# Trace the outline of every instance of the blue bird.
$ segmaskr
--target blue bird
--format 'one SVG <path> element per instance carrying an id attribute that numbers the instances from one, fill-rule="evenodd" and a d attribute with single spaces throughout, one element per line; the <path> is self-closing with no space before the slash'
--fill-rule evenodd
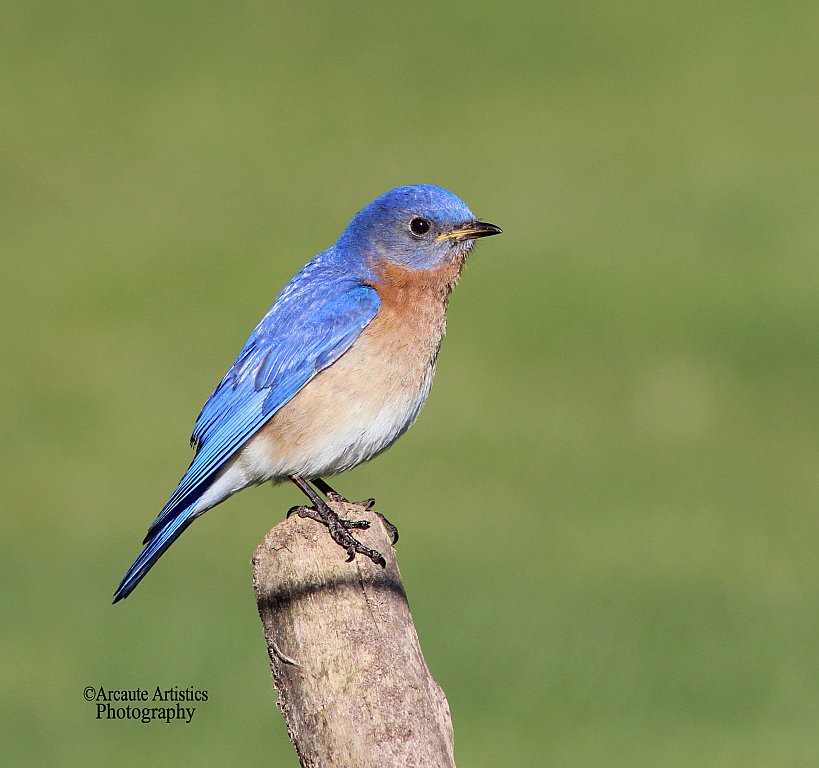
<path id="1" fill-rule="evenodd" d="M 339 517 L 318 494 L 317 489 L 331 500 L 344 500 L 322 478 L 343 472 L 382 453 L 413 424 L 429 393 L 445 328 L 448 299 L 476 239 L 502 232 L 498 226 L 477 220 L 465 203 L 449 191 L 431 184 L 399 187 L 380 196 L 355 215 L 334 246 L 314 257 L 287 285 L 250 336 L 239 355 L 200 412 L 191 438 L 194 460 L 146 534 L 143 549 L 115 591 L 113 603 L 128 596 L 158 559 L 196 518 L 244 488 L 270 481 L 277 484 L 289 479 L 306 495 L 311 504 L 290 510 L 320 521 L 352 560 L 357 552 L 384 566 L 383 556 L 355 539 L 349 530 L 366 527 L 366 521 L 348 521 Z"/>

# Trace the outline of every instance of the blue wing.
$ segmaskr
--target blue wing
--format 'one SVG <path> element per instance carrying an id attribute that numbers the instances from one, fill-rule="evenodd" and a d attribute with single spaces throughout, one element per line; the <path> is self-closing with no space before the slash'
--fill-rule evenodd
<path id="1" fill-rule="evenodd" d="M 114 596 L 114 602 L 128 595 L 150 568 L 197 515 L 191 511 L 225 462 L 314 376 L 342 356 L 375 315 L 380 304 L 377 291 L 353 278 L 339 275 L 339 270 L 322 254 L 307 265 L 288 285 L 250 336 L 239 356 L 204 406 L 197 420 L 191 440 L 197 451 L 192 463 L 146 535 L 145 548 L 126 574 Z"/>

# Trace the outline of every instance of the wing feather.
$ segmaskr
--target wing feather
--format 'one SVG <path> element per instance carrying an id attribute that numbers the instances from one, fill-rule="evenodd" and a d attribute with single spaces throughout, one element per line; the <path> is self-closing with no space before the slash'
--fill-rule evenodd
<path id="1" fill-rule="evenodd" d="M 148 532 L 146 542 L 179 511 L 187 507 L 205 491 L 223 464 L 314 376 L 342 356 L 374 317 L 380 305 L 378 294 L 374 289 L 354 279 L 343 277 L 317 257 L 291 281 L 253 332 L 236 360 L 204 406 L 197 420 L 191 440 L 196 449 L 195 457 L 185 475 Z"/>

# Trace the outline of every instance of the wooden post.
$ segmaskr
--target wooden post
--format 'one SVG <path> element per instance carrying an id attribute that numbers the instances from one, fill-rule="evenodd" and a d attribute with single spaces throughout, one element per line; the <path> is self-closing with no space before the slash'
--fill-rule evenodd
<path id="1" fill-rule="evenodd" d="M 254 586 L 280 709 L 303 768 L 454 768 L 453 737 L 449 708 L 444 693 L 432 677 L 423 658 L 387 530 L 375 514 L 353 505 L 331 504 L 338 513 L 350 519 L 367 519 L 372 523 L 368 531 L 353 531 L 367 545 L 384 554 L 387 564 L 384 569 L 359 554 L 350 564 L 322 525 L 295 515 L 270 530 L 253 556 Z"/>

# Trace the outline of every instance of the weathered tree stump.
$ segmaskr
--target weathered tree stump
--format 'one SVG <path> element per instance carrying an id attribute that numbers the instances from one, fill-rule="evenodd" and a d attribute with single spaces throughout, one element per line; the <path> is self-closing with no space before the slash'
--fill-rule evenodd
<path id="1" fill-rule="evenodd" d="M 331 540 L 324 526 L 294 515 L 271 530 L 253 555 L 254 587 L 268 649 L 279 706 L 302 766 L 313 768 L 367 768 L 400 766 L 410 768 L 454 768 L 452 724 L 446 696 L 431 675 L 423 658 L 388 533 L 377 516 L 355 505 L 331 504 L 338 513 L 350 519 L 368 519 L 372 528 L 353 532 L 366 544 L 385 555 L 386 569 L 359 555 L 348 564 L 343 550 Z"/>

